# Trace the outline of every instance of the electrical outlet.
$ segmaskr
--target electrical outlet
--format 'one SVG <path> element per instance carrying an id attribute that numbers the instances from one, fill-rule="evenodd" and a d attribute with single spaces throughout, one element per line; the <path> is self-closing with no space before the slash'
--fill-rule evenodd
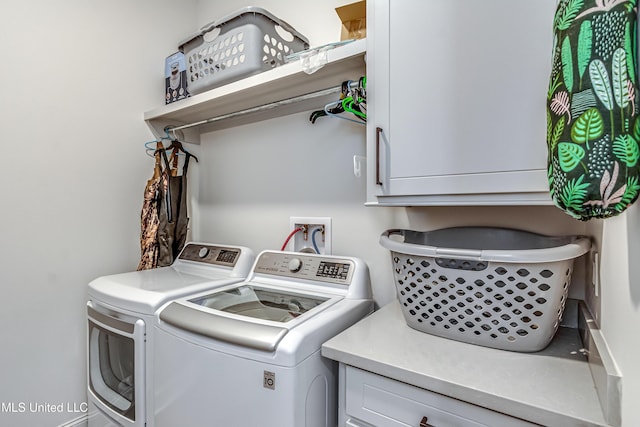
<path id="1" fill-rule="evenodd" d="M 326 254 L 331 254 L 331 217 L 290 217 L 290 228 L 292 231 L 299 228 L 303 229 L 296 233 L 288 243 L 287 250 L 295 252 L 302 252 Z"/>

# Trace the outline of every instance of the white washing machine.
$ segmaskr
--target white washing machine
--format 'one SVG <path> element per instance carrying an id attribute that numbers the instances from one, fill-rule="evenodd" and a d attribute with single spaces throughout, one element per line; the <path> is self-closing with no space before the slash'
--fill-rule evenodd
<path id="1" fill-rule="evenodd" d="M 265 251 L 258 256 L 252 272 L 244 282 L 178 299 L 158 310 L 154 347 L 155 408 L 154 427 L 202 426 L 247 427 L 335 427 L 337 423 L 337 364 L 320 355 L 321 344 L 372 312 L 373 307 L 368 266 L 356 258 L 285 252 Z"/>
<path id="2" fill-rule="evenodd" d="M 88 315 L 88 397 L 89 408 L 88 421 L 89 427 L 140 426 L 152 426 L 148 416 L 153 413 L 153 377 L 151 373 L 155 357 L 151 350 L 153 341 L 153 323 L 157 309 L 170 300 L 189 294 L 243 281 L 250 271 L 255 258 L 253 252 L 245 247 L 216 245 L 200 243 L 188 243 L 172 266 L 100 277 L 89 284 L 87 309 Z"/>

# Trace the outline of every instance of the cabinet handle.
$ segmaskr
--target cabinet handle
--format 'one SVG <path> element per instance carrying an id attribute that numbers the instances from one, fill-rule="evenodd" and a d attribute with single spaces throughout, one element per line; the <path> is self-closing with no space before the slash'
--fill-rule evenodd
<path id="1" fill-rule="evenodd" d="M 380 141 L 383 130 L 381 127 L 376 127 L 376 185 L 382 185 L 382 182 L 380 176 Z"/>
<path id="2" fill-rule="evenodd" d="M 428 418 L 425 416 L 424 415 L 420 423 L 419 427 L 434 427 L 433 425 L 429 424 L 428 423 Z"/>

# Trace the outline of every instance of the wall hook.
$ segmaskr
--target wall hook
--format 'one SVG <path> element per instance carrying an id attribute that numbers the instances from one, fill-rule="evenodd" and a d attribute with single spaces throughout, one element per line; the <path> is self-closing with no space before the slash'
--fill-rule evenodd
<path id="1" fill-rule="evenodd" d="M 367 162 L 366 161 L 366 157 L 357 155 L 353 155 L 353 171 L 355 176 L 357 177 L 361 177 L 362 171 L 362 164 Z"/>

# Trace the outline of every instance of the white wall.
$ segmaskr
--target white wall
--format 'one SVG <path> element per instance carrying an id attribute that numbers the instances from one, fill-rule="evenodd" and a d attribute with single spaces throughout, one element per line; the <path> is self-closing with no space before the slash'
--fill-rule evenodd
<path id="1" fill-rule="evenodd" d="M 82 414 L 68 412 L 30 413 L 29 404 L 86 403 L 85 369 L 86 285 L 91 279 L 104 274 L 135 269 L 139 254 L 139 219 L 143 188 L 152 171 L 153 160 L 145 155 L 143 143 L 153 138 L 143 120 L 143 112 L 163 104 L 164 58 L 174 52 L 180 40 L 196 28 L 195 3 L 181 0 L 117 0 L 100 2 L 31 0 L 0 2 L 0 41 L 2 94 L 0 98 L 2 133 L 0 196 L 0 237 L 0 279 L 2 307 L 0 316 L 0 401 L 3 405 L 26 403 L 26 413 L 0 412 L 1 426 L 57 426 Z"/>

